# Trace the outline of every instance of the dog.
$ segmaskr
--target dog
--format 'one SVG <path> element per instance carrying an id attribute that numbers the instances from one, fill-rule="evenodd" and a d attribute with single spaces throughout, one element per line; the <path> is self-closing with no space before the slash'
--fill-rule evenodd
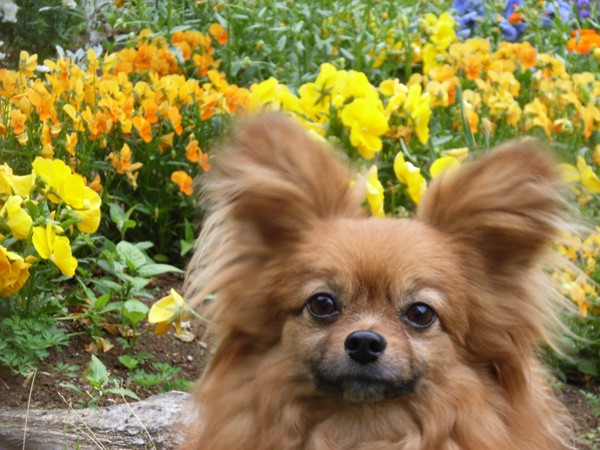
<path id="1" fill-rule="evenodd" d="M 433 180 L 412 219 L 368 217 L 363 206 L 364 188 L 351 183 L 355 172 L 331 148 L 311 138 L 295 121 L 278 113 L 265 113 L 243 121 L 215 158 L 213 169 L 201 182 L 206 219 L 187 274 L 188 294 L 198 304 L 210 293 L 216 296 L 204 312 L 213 325 L 214 354 L 192 395 L 198 410 L 182 447 L 187 450 L 211 449 L 510 450 L 551 450 L 569 448 L 569 419 L 549 384 L 550 375 L 538 357 L 541 343 L 554 346 L 560 331 L 551 288 L 543 267 L 562 223 L 561 184 L 554 160 L 532 140 L 509 143 Z"/>

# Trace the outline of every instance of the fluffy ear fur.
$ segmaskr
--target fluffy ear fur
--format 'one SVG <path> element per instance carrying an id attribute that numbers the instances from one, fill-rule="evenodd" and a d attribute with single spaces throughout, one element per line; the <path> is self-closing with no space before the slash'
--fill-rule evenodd
<path id="1" fill-rule="evenodd" d="M 334 150 L 315 141 L 293 120 L 279 113 L 265 113 L 245 120 L 236 126 L 234 135 L 221 150 L 211 172 L 200 180 L 203 207 L 207 215 L 188 274 L 188 296 L 195 305 L 207 294 L 220 291 L 237 277 L 253 272 L 246 269 L 248 263 L 260 267 L 276 249 L 283 253 L 297 244 L 300 234 L 310 232 L 311 223 L 337 216 L 358 217 L 365 214 L 360 206 L 362 199 L 360 189 L 351 187 L 352 174 L 348 166 L 332 155 Z"/>
<path id="2" fill-rule="evenodd" d="M 228 211 L 228 219 L 243 222 L 244 226 L 252 226 L 261 236 L 266 244 L 278 245 L 294 239 L 298 231 L 307 228 L 311 221 L 339 215 L 355 216 L 361 211 L 351 194 L 350 183 L 351 175 L 346 167 L 331 157 L 332 150 L 316 142 L 296 123 L 280 114 L 270 113 L 248 119 L 238 127 L 235 135 L 219 157 L 216 165 L 204 184 L 204 197 L 210 209 L 219 209 L 225 207 Z"/>
<path id="3" fill-rule="evenodd" d="M 532 357 L 539 343 L 554 345 L 560 323 L 552 306 L 552 299 L 559 300 L 541 266 L 545 255 L 562 226 L 560 203 L 561 182 L 552 159 L 532 139 L 507 144 L 489 153 L 478 161 L 466 165 L 454 172 L 444 174 L 433 182 L 419 207 L 417 218 L 454 237 L 463 244 L 465 267 L 477 296 L 470 301 L 470 326 L 465 340 L 467 358 L 496 374 L 498 380 L 512 395 L 527 387 L 531 368 L 537 364 Z"/>
<path id="4" fill-rule="evenodd" d="M 560 180 L 554 164 L 547 152 L 543 152 L 532 139 L 504 145 L 479 160 L 452 173 L 445 174 L 433 182 L 419 207 L 417 218 L 470 244 L 482 254 L 492 270 L 500 270 L 530 266 L 538 260 L 556 234 L 559 221 L 559 198 Z"/>

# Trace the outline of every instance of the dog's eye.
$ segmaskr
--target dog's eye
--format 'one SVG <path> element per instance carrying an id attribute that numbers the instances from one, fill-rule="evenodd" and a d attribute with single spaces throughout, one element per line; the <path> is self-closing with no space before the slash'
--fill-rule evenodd
<path id="1" fill-rule="evenodd" d="M 408 307 L 404 315 L 404 319 L 411 325 L 416 328 L 422 329 L 431 326 L 436 319 L 436 315 L 432 308 L 427 305 L 423 303 L 414 303 Z"/>
<path id="2" fill-rule="evenodd" d="M 315 317 L 323 319 L 327 318 L 331 318 L 339 313 L 338 307 L 336 301 L 331 295 L 323 293 L 318 293 L 309 298 L 307 304 L 307 308 L 310 314 Z"/>

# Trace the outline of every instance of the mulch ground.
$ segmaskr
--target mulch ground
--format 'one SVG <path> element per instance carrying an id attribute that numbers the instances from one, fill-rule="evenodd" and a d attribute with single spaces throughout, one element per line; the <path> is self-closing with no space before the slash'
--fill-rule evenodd
<path id="1" fill-rule="evenodd" d="M 28 403 L 30 408 L 52 409 L 82 406 L 82 401 L 87 402 L 90 398 L 60 384 L 68 382 L 85 391 L 91 391 L 90 385 L 85 381 L 83 375 L 91 360 L 92 338 L 84 333 L 71 336 L 68 347 L 51 350 L 49 357 L 40 364 L 34 377 L 27 378 L 13 374 L 7 367 L 0 365 L 0 407 L 26 408 Z M 206 346 L 202 342 L 203 330 L 198 322 L 187 330 L 196 336 L 192 342 L 185 342 L 176 338 L 173 330 L 162 336 L 155 335 L 152 328 L 146 323 L 140 325 L 140 334 L 133 348 L 123 348 L 116 337 L 106 333 L 105 340 L 113 347 L 104 352 L 101 347 L 93 352 L 106 367 L 112 377 L 123 381 L 119 387 L 130 389 L 142 399 L 160 392 L 162 386 L 150 387 L 142 387 L 127 380 L 133 372 L 123 365 L 118 358 L 124 354 L 135 355 L 144 352 L 153 356 L 135 368 L 151 373 L 156 373 L 153 363 L 165 363 L 180 369 L 177 378 L 193 381 L 197 379 L 202 371 Z M 171 287 L 179 290 L 182 283 L 181 277 L 167 275 L 155 280 L 152 288 L 156 300 L 168 294 Z M 80 333 L 86 326 L 76 322 L 64 322 L 61 324 L 67 333 Z M 119 395 L 105 395 L 100 398 L 98 405 L 105 406 L 123 402 Z M 56 370 L 59 362 L 65 365 L 74 365 L 78 367 L 71 378 Z M 141 299 L 149 305 L 154 301 Z"/>

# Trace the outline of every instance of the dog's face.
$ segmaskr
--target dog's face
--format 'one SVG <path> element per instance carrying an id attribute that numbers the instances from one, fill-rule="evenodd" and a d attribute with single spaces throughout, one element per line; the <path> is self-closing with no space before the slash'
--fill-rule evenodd
<path id="1" fill-rule="evenodd" d="M 197 403 L 202 406 L 202 427 L 192 432 L 189 448 L 238 448 L 243 441 L 251 448 L 515 448 L 556 449 L 563 430 L 535 350 L 540 342 L 552 343 L 548 325 L 554 318 L 547 301 L 548 285 L 540 263 L 559 226 L 559 178 L 551 160 L 530 141 L 511 143 L 432 181 L 411 220 L 368 218 L 362 205 L 364 189 L 349 182 L 354 174 L 332 151 L 311 140 L 300 126 L 279 115 L 263 115 L 246 122 L 222 151 L 202 186 L 208 214 L 188 276 L 189 294 L 199 303 L 209 293 L 218 297 L 205 312 L 214 325 L 216 351 L 196 391 Z"/>
<path id="2" fill-rule="evenodd" d="M 296 356 L 299 373 L 308 373 L 310 381 L 318 391 L 337 396 L 351 402 L 375 402 L 413 393 L 422 378 L 435 378 L 456 356 L 453 333 L 460 333 L 460 323 L 466 323 L 465 296 L 460 295 L 462 279 L 460 259 L 454 250 L 456 245 L 440 233 L 421 223 L 406 220 L 342 219 L 326 223 L 304 236 L 305 241 L 289 263 L 295 266 L 294 277 L 302 279 L 301 285 L 295 281 L 286 282 L 285 273 L 277 280 L 283 286 L 294 286 L 293 291 L 285 293 L 288 313 L 282 332 L 282 351 Z"/>
<path id="3" fill-rule="evenodd" d="M 351 188 L 352 171 L 331 152 L 309 138 L 299 126 L 279 116 L 262 116 L 247 123 L 219 156 L 202 189 L 209 212 L 188 277 L 197 286 L 196 300 L 215 292 L 218 298 L 207 312 L 216 325 L 219 344 L 206 384 L 222 385 L 221 378 L 240 360 L 240 370 L 257 379 L 264 370 L 281 379 L 281 390 L 301 384 L 303 395 L 325 396 L 352 404 L 385 402 L 407 396 L 462 385 L 463 374 L 482 379 L 482 383 L 516 391 L 529 379 L 527 361 L 534 358 L 535 345 L 548 339 L 545 327 L 552 316 L 545 304 L 544 278 L 538 264 L 556 233 L 558 218 L 559 178 L 551 160 L 531 142 L 513 143 L 432 182 L 417 209 L 415 218 L 408 220 L 367 218 L 361 204 L 365 192 L 357 185 Z"/>

